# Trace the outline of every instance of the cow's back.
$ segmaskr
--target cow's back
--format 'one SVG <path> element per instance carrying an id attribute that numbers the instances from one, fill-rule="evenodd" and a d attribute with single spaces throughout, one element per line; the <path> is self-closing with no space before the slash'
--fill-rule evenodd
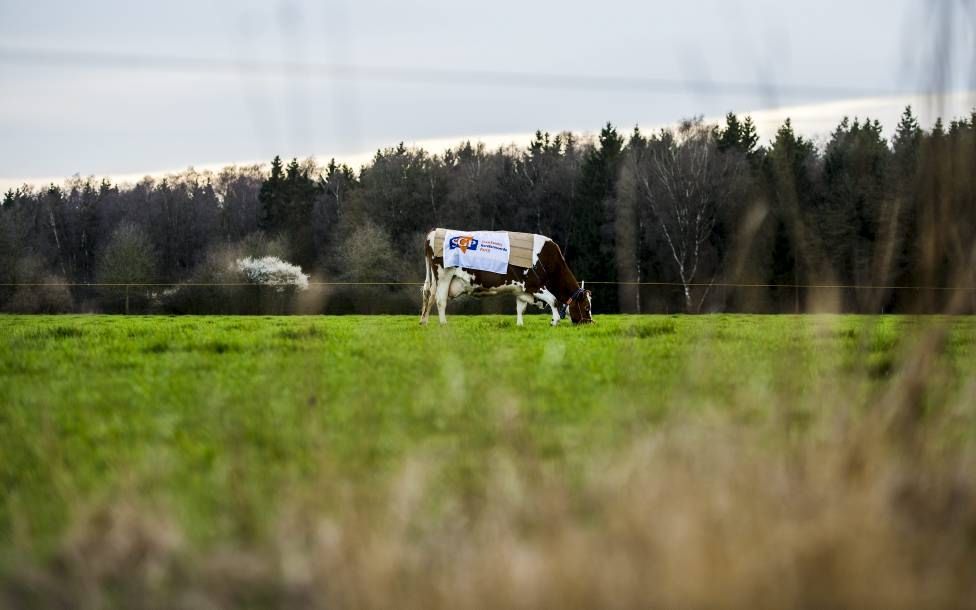
<path id="1" fill-rule="evenodd" d="M 498 231 L 508 233 L 510 252 L 508 265 L 527 269 L 534 266 L 543 242 L 550 241 L 548 237 L 536 234 L 506 231 Z M 445 236 L 448 229 L 438 228 L 433 231 L 434 237 L 432 245 L 433 257 L 442 257 Z"/>

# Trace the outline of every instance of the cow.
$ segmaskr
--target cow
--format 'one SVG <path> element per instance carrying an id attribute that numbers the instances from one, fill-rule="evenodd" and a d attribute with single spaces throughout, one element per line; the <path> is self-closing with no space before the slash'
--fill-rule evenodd
<path id="1" fill-rule="evenodd" d="M 426 276 L 422 291 L 422 305 L 420 323 L 426 325 L 432 308 L 436 302 L 440 324 L 446 324 L 446 308 L 448 300 L 464 294 L 478 297 L 512 293 L 516 299 L 517 325 L 523 327 L 523 313 L 529 304 L 535 304 L 541 309 L 550 308 L 552 315 L 551 325 L 556 326 L 561 319 L 560 310 L 567 310 L 574 325 L 592 323 L 592 294 L 571 272 L 558 245 L 548 237 L 534 235 L 530 268 L 509 264 L 505 274 L 460 267 L 445 267 L 442 249 L 435 247 L 437 232 L 444 229 L 436 229 L 429 232 L 425 241 Z"/>

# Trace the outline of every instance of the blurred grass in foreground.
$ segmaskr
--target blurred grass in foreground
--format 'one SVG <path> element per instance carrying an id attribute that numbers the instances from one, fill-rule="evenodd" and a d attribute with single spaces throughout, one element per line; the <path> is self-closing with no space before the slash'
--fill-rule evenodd
<path id="1" fill-rule="evenodd" d="M 452 317 L 447 327 L 420 328 L 413 317 L 0 317 L 0 603 L 37 605 L 219 607 L 245 605 L 431 608 L 518 607 L 973 607 L 976 599 L 976 474 L 973 451 L 976 428 L 976 321 L 965 317 L 723 316 L 601 316 L 593 327 L 549 329 L 543 316 L 532 316 L 520 330 L 511 316 Z"/>

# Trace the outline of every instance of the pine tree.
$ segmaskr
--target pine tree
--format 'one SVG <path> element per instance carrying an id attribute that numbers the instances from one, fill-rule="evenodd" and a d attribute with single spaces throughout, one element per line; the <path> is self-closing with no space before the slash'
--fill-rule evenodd
<path id="1" fill-rule="evenodd" d="M 272 162 L 270 175 L 262 184 L 259 195 L 260 206 L 258 224 L 261 229 L 269 233 L 277 229 L 280 221 L 284 178 L 280 156 L 275 156 Z"/>
<path id="2" fill-rule="evenodd" d="M 731 150 L 740 152 L 747 158 L 751 160 L 757 153 L 756 147 L 759 139 L 756 129 L 751 117 L 746 117 L 744 121 L 740 121 L 734 113 L 730 112 L 726 115 L 726 124 L 724 128 L 716 128 L 716 143 L 719 151 L 726 152 Z"/>
<path id="3" fill-rule="evenodd" d="M 780 128 L 762 164 L 770 209 L 770 216 L 768 224 L 771 239 L 768 277 L 772 284 L 799 284 L 811 278 L 807 274 L 815 264 L 809 237 L 803 229 L 817 199 L 812 167 L 816 158 L 816 150 L 812 143 L 795 133 L 789 118 Z M 778 307 L 793 310 L 799 309 L 802 292 L 795 288 L 773 295 Z"/>
<path id="4" fill-rule="evenodd" d="M 758 153 L 757 147 L 759 140 L 759 136 L 755 125 L 750 116 L 747 116 L 742 125 L 740 141 L 740 148 L 750 157 Z"/>
<path id="5" fill-rule="evenodd" d="M 734 113 L 730 112 L 726 115 L 726 124 L 724 129 L 717 127 L 717 134 L 716 142 L 719 150 L 724 152 L 731 149 L 738 149 L 740 145 L 742 136 L 742 126 Z"/>
<path id="6" fill-rule="evenodd" d="M 892 140 L 892 160 L 893 170 L 891 174 L 892 188 L 895 198 L 897 216 L 894 220 L 895 227 L 892 238 L 897 240 L 893 261 L 893 283 L 897 285 L 910 285 L 913 281 L 913 261 L 917 259 L 919 235 L 918 231 L 919 209 L 919 162 L 924 134 L 909 104 L 905 109 Z M 915 295 L 903 292 L 896 292 L 893 296 L 895 306 L 902 310 L 911 309 Z"/>
<path id="7" fill-rule="evenodd" d="M 895 173 L 894 178 L 903 184 L 906 178 L 914 175 L 917 168 L 918 158 L 923 133 L 910 105 L 905 108 L 892 140 L 894 159 Z"/>
<path id="8" fill-rule="evenodd" d="M 311 178 L 307 167 L 302 167 L 294 157 L 286 168 L 283 190 L 283 216 L 280 227 L 286 234 L 290 249 L 292 261 L 305 268 L 315 265 L 318 254 L 313 233 L 313 212 L 315 200 L 319 193 L 319 187 Z"/>
<path id="9" fill-rule="evenodd" d="M 292 261 L 304 267 L 309 267 L 316 262 L 318 255 L 313 228 L 313 211 L 316 198 L 320 191 L 320 186 L 311 178 L 309 168 L 302 166 L 295 157 L 283 168 L 280 157 L 276 156 L 272 162 L 270 175 L 262 184 L 259 195 L 259 227 L 266 232 L 282 237 L 289 246 L 289 255 Z"/>
<path id="10" fill-rule="evenodd" d="M 890 282 L 889 270 L 878 265 L 885 259 L 880 256 L 889 244 L 880 242 L 890 238 L 882 233 L 883 222 L 888 214 L 888 171 L 891 152 L 883 137 L 880 122 L 867 119 L 862 123 L 857 118 L 852 122 L 845 118 L 835 131 L 825 150 L 824 161 L 824 200 L 822 208 L 818 212 L 820 228 L 832 268 L 843 282 L 859 284 L 886 284 Z M 863 290 L 857 297 L 862 308 L 874 309 L 874 304 L 868 303 L 877 296 Z"/>
<path id="11" fill-rule="evenodd" d="M 577 187 L 577 195 L 572 206 L 572 230 L 566 254 L 578 278 L 611 281 L 616 280 L 616 269 L 613 227 L 613 213 L 619 164 L 621 160 L 624 141 L 612 125 L 608 123 L 601 131 L 597 146 L 590 151 L 583 162 Z M 611 308 L 616 309 L 615 304 L 608 303 Z"/>

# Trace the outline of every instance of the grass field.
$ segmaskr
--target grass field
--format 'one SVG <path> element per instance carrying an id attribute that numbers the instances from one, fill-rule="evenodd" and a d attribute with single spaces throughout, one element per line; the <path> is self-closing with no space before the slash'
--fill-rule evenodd
<path id="1" fill-rule="evenodd" d="M 972 459 L 976 427 L 976 321 L 969 318 L 723 315 L 719 316 L 601 316 L 595 326 L 549 328 L 543 315 L 516 329 L 513 316 L 451 317 L 449 326 L 420 328 L 413 317 L 0 317 L 0 602 L 48 605 L 72 598 L 93 606 L 134 603 L 195 607 L 298 605 L 357 607 L 635 607 L 653 600 L 665 605 L 836 606 L 971 605 L 976 595 L 976 489 Z"/>

